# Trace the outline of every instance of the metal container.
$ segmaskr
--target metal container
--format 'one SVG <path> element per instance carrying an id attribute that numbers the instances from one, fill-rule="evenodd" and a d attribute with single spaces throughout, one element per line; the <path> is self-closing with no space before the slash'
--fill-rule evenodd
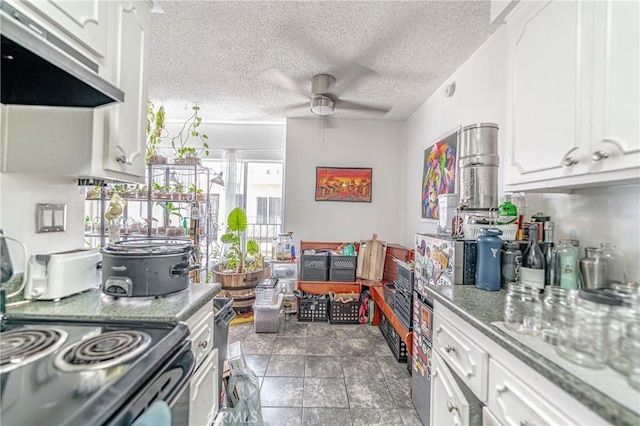
<path id="1" fill-rule="evenodd" d="M 458 148 L 459 156 L 458 163 L 460 182 L 460 202 L 465 204 L 467 209 L 474 210 L 494 209 L 498 207 L 498 169 L 499 165 L 498 144 L 498 125 L 493 123 L 477 123 L 461 128 L 458 134 Z"/>
<path id="2" fill-rule="evenodd" d="M 605 287 L 607 284 L 608 265 L 606 260 L 602 255 L 602 251 L 593 247 L 587 247 L 585 250 L 585 257 L 579 260 L 583 279 L 584 287 L 588 289 L 592 289 Z"/>
<path id="3" fill-rule="evenodd" d="M 133 240 L 115 242 L 102 249 L 103 263 L 102 292 L 108 295 L 119 297 L 141 297 L 165 295 L 186 289 L 189 284 L 189 273 L 193 270 L 199 269 L 200 265 L 190 262 L 195 249 L 190 240 L 171 240 L 137 239 Z"/>

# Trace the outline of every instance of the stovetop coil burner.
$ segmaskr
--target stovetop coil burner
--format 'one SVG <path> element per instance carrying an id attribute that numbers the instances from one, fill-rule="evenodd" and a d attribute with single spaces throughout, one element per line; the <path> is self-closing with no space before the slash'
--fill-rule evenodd
<path id="1" fill-rule="evenodd" d="M 55 357 L 54 364 L 57 368 L 65 372 L 95 370 L 111 367 L 125 362 L 137 356 L 149 347 L 152 338 L 147 333 L 135 330 L 124 330 L 104 333 L 94 337 L 79 342 L 67 348 Z"/>
<path id="2" fill-rule="evenodd" d="M 40 329 L 34 328 L 29 329 L 24 329 L 14 330 L 2 333 L 0 341 L 0 373 L 4 373 L 42 358 L 57 350 L 67 340 L 67 334 L 65 331 L 53 328 Z"/>

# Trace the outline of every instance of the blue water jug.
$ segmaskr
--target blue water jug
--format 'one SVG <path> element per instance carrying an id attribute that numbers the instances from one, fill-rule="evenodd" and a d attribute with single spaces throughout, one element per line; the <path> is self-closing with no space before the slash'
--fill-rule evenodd
<path id="1" fill-rule="evenodd" d="M 476 287 L 483 290 L 494 291 L 500 290 L 501 280 L 501 251 L 503 242 L 500 236 L 503 232 L 499 229 L 483 228 L 480 235 L 477 239 Z"/>

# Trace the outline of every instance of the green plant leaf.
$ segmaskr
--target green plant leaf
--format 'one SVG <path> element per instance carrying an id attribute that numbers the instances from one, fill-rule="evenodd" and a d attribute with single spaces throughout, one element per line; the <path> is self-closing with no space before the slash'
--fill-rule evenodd
<path id="1" fill-rule="evenodd" d="M 254 256 L 260 253 L 260 248 L 257 242 L 253 240 L 248 240 L 246 244 L 247 252 L 249 255 Z"/>
<path id="2" fill-rule="evenodd" d="M 231 231 L 236 232 L 244 232 L 247 227 L 247 218 L 246 214 L 239 206 L 229 212 L 227 223 L 228 223 L 228 227 Z"/>
<path id="3" fill-rule="evenodd" d="M 222 243 L 230 244 L 234 243 L 236 239 L 234 234 L 230 233 L 224 233 L 220 238 Z"/>

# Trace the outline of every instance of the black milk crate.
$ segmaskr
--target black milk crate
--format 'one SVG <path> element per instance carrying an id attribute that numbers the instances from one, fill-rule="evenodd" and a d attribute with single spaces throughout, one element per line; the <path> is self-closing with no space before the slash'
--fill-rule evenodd
<path id="1" fill-rule="evenodd" d="M 394 308 L 395 296 L 396 288 L 395 290 L 395 285 L 392 283 L 388 283 L 384 285 L 384 297 L 385 301 L 390 308 L 392 309 Z"/>
<path id="2" fill-rule="evenodd" d="M 351 256 L 332 255 L 330 258 L 330 269 L 357 269 L 357 256 Z"/>
<path id="3" fill-rule="evenodd" d="M 412 294 L 407 293 L 400 288 L 397 288 L 395 296 L 394 313 L 399 320 L 402 324 L 408 331 L 412 331 L 412 325 L 411 325 L 413 302 L 412 298 Z"/>
<path id="4" fill-rule="evenodd" d="M 325 269 L 329 267 L 329 255 L 325 253 L 326 254 L 302 254 L 300 264 L 302 269 Z"/>
<path id="5" fill-rule="evenodd" d="M 359 324 L 359 314 L 360 302 L 356 301 L 343 303 L 339 301 L 331 301 L 329 305 L 329 322 L 332 323 L 355 324 Z"/>
<path id="6" fill-rule="evenodd" d="M 407 349 L 405 344 L 400 337 L 400 335 L 396 332 L 391 323 L 387 321 L 386 317 L 382 313 L 380 324 L 387 323 L 383 326 L 387 333 L 383 332 L 383 335 L 396 360 L 401 363 L 407 362 Z M 383 329 L 381 325 L 381 332 Z"/>
<path id="7" fill-rule="evenodd" d="M 397 273 L 397 279 L 395 280 L 396 286 L 404 289 L 410 293 L 413 291 L 414 276 L 414 272 L 406 267 L 399 263 L 398 262 Z"/>
<path id="8" fill-rule="evenodd" d="M 334 269 L 332 267 L 329 271 L 329 281 L 353 282 L 357 281 L 356 280 L 356 269 Z"/>
<path id="9" fill-rule="evenodd" d="M 304 297 L 300 298 L 297 298 L 297 307 L 298 321 L 313 322 L 326 322 L 328 315 L 327 311 L 328 301 L 327 299 L 319 299 L 312 297 Z"/>
<path id="10" fill-rule="evenodd" d="M 327 281 L 329 277 L 329 270 L 326 268 L 304 268 L 303 266 L 301 274 L 301 281 Z"/>

